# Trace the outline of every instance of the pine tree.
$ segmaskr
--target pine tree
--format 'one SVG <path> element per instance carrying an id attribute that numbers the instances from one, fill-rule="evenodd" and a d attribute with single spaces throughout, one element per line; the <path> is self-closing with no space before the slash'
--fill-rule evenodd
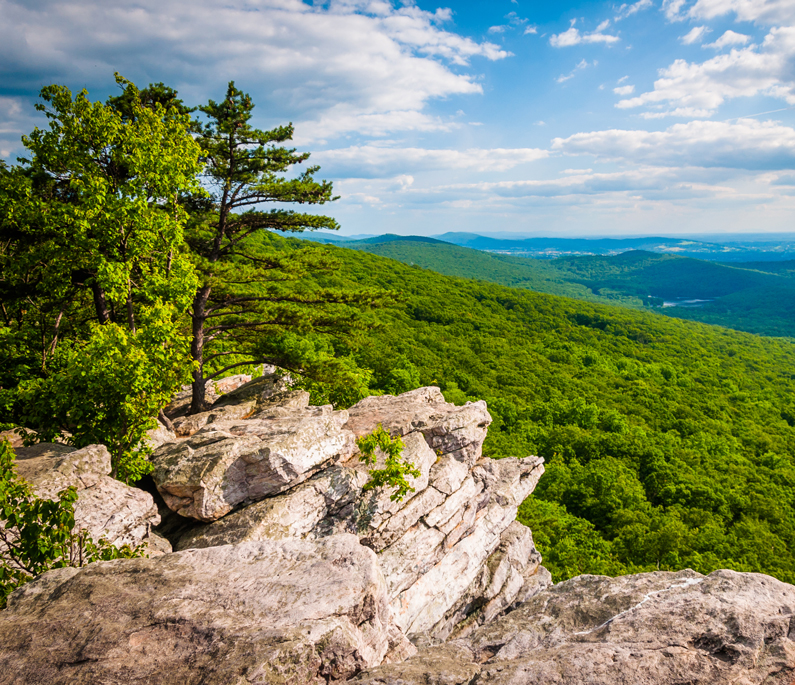
<path id="1" fill-rule="evenodd" d="M 308 166 L 299 174 L 288 177 L 293 168 L 306 162 L 310 155 L 283 146 L 293 135 L 292 124 L 265 131 L 253 128 L 249 123 L 254 106 L 250 97 L 230 82 L 224 99 L 199 108 L 208 120 L 199 126 L 198 138 L 206 165 L 204 181 L 210 196 L 193 198 L 193 218 L 186 236 L 201 280 L 192 304 L 192 334 L 191 355 L 195 363 L 191 413 L 205 410 L 205 382 L 237 367 L 268 362 L 305 374 L 321 373 L 335 357 L 321 343 L 313 344 L 305 337 L 299 341 L 294 335 L 351 333 L 362 326 L 361 308 L 384 300 L 384 292 L 321 288 L 313 284 L 313 275 L 333 272 L 336 265 L 328 250 L 312 245 L 298 248 L 280 243 L 271 232 L 291 233 L 322 228 L 334 230 L 339 227 L 334 218 L 282 208 L 262 209 L 269 204 L 321 205 L 335 200 L 331 182 L 314 180 L 318 166 Z"/>

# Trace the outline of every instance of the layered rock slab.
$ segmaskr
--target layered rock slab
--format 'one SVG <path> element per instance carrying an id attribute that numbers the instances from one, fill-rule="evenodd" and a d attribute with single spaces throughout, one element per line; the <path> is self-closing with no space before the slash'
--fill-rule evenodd
<path id="1" fill-rule="evenodd" d="M 7 610 L 0 612 L 0 684 L 43 684 L 150 683 L 154 685 L 244 685 L 251 683 L 317 684 L 340 681 L 395 654 L 405 656 L 414 651 L 393 625 L 383 579 L 374 552 L 361 546 L 355 536 L 341 535 L 314 542 L 295 540 L 253 542 L 176 553 L 155 558 L 94 563 L 82 569 L 61 569 L 48 573 L 11 594 Z"/>
<path id="2" fill-rule="evenodd" d="M 513 685 L 538 682 L 553 685 L 621 685 L 640 683 L 651 685 L 704 685 L 739 684 L 790 685 L 795 679 L 795 587 L 763 575 L 722 570 L 705 577 L 692 571 L 651 573 L 616 578 L 581 576 L 547 589 L 504 616 L 462 638 L 436 648 L 426 649 L 403 663 L 384 666 L 360 675 L 351 682 L 373 685 L 425 685 L 435 683 L 454 685 Z M 441 665 L 442 656 L 453 649 L 457 656 L 454 667 Z"/>
<path id="3" fill-rule="evenodd" d="M 342 428 L 348 418 L 346 411 L 333 411 L 331 407 L 305 407 L 308 397 L 301 396 L 301 401 L 289 411 L 280 411 L 279 407 L 247 420 L 214 422 L 206 426 L 184 441 L 164 445 L 153 453 L 153 478 L 168 507 L 183 516 L 202 521 L 216 521 L 241 503 L 256 501 L 285 491 L 309 478 L 322 467 L 349 457 L 355 449 L 354 434 Z"/>
<path id="4" fill-rule="evenodd" d="M 482 445 L 491 421 L 485 401 L 469 402 L 462 406 L 447 403 L 438 387 L 429 386 L 407 392 L 397 396 L 388 395 L 367 397 L 349 409 L 349 419 L 346 427 L 358 437 L 373 432 L 379 424 L 392 435 L 403 436 L 413 432 L 420 432 L 437 455 L 449 455 L 471 468 L 482 455 Z"/>
<path id="5" fill-rule="evenodd" d="M 157 507 L 151 495 L 139 489 L 128 486 L 110 477 L 111 456 L 103 445 L 93 445 L 80 449 L 60 444 L 43 443 L 30 447 L 16 448 L 16 468 L 18 475 L 30 483 L 38 497 L 54 500 L 59 492 L 71 486 L 76 488 L 78 496 L 74 511 L 76 528 L 87 530 L 94 540 L 104 537 L 117 546 L 125 544 L 135 546 L 150 539 L 150 529 L 161 522 Z M 152 551 L 165 551 L 163 544 L 159 542 Z"/>

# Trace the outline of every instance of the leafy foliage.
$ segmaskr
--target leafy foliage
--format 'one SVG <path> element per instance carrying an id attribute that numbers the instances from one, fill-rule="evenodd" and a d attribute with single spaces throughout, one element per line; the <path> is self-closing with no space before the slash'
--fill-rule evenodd
<path id="1" fill-rule="evenodd" d="M 176 389 L 190 378 L 190 366 L 187 360 L 188 338 L 176 332 L 172 322 L 174 308 L 159 304 L 141 311 L 141 325 L 134 333 L 124 326 L 112 323 L 92 325 L 89 340 L 60 346 L 51 363 L 50 373 L 44 378 L 23 383 L 20 392 L 24 425 L 37 431 L 36 440 L 49 441 L 59 438 L 77 447 L 100 443 L 108 447 L 112 458 L 112 475 L 128 483 L 137 481 L 152 469 L 147 457 L 151 450 L 144 442 L 146 431 L 155 427 L 158 412 L 169 400 Z"/>
<path id="2" fill-rule="evenodd" d="M 417 478 L 421 475 L 418 469 L 409 461 L 402 458 L 404 444 L 399 436 L 392 438 L 380 423 L 373 433 L 356 439 L 356 443 L 361 453 L 360 460 L 369 465 L 376 465 L 377 459 L 376 450 L 380 450 L 385 455 L 385 464 L 383 469 L 373 469 L 369 471 L 370 479 L 363 487 L 364 491 L 383 487 L 396 488 L 390 497 L 390 501 L 402 501 L 408 493 L 415 490 L 406 479 L 406 475 Z"/>
<path id="3" fill-rule="evenodd" d="M 645 306 L 662 307 L 664 300 L 687 299 L 706 300 L 696 307 L 667 307 L 657 311 L 668 316 L 716 324 L 763 335 L 795 337 L 795 284 L 792 278 L 792 262 L 735 263 L 723 264 L 669 254 L 659 254 L 637 250 L 613 256 L 587 256 L 537 259 L 489 253 L 436 240 L 416 237 L 382 236 L 377 238 L 348 242 L 344 246 L 377 254 L 444 274 L 487 281 L 535 291 L 639 309 Z"/>
<path id="4" fill-rule="evenodd" d="M 282 145 L 292 138 L 292 124 L 265 131 L 250 126 L 254 103 L 230 81 L 224 99 L 199 108 L 207 119 L 197 127 L 205 167 L 204 184 L 210 191 L 210 198 L 194 197 L 187 241 L 201 281 L 193 299 L 191 355 L 195 363 L 191 412 L 203 411 L 205 381 L 238 367 L 271 362 L 310 378 L 329 377 L 320 361 L 329 358 L 327 344 L 322 354 L 314 354 L 320 337 L 344 339 L 367 327 L 360 311 L 377 304 L 385 295 L 373 289 L 321 288 L 307 276 L 335 271 L 338 263 L 324 250 L 275 247 L 270 231 L 289 232 L 339 227 L 331 217 L 281 208 L 265 210 L 261 206 L 288 204 L 321 205 L 334 200 L 331 183 L 313 178 L 319 167 L 309 165 L 300 174 L 289 175 L 310 156 Z M 312 337 L 310 345 L 294 345 L 295 335 Z M 351 358 L 347 363 L 335 365 L 340 372 L 351 368 Z M 358 371 L 345 375 L 355 382 Z M 302 349 L 310 354 L 301 358 Z"/>
<path id="5" fill-rule="evenodd" d="M 143 556 L 146 552 L 143 545 L 133 548 L 127 545 L 118 548 L 103 538 L 96 542 L 84 531 L 75 531 L 74 507 L 77 497 L 76 488 L 70 487 L 60 492 L 56 501 L 37 497 L 26 482 L 15 473 L 14 454 L 8 441 L 0 441 L 0 609 L 4 608 L 8 595 L 20 586 L 48 570 L 70 566 L 81 567 L 94 561 Z"/>
<path id="6" fill-rule="evenodd" d="M 767 573 L 789 582 L 795 581 L 795 416 L 793 408 L 795 353 L 792 343 L 670 318 L 651 312 L 613 307 L 449 277 L 359 251 L 326 247 L 344 264 L 328 284 L 374 285 L 401 290 L 404 302 L 379 314 L 381 325 L 369 334 L 354 353 L 358 365 L 372 369 L 371 393 L 385 392 L 408 361 L 416 370 L 415 385 L 439 385 L 449 401 L 486 400 L 494 420 L 484 447 L 485 455 L 496 457 L 538 454 L 546 458 L 547 470 L 530 500 L 521 508 L 520 519 L 533 528 L 539 547 L 557 581 L 581 572 L 618 574 L 643 570 L 692 568 L 705 573 L 721 567 Z"/>

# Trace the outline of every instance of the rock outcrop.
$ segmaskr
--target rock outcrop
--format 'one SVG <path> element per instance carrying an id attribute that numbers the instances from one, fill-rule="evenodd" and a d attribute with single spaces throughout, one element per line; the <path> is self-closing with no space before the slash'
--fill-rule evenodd
<path id="1" fill-rule="evenodd" d="M 133 546 L 150 541 L 150 530 L 161 522 L 157 507 L 151 495 L 139 489 L 128 486 L 110 477 L 111 457 L 105 446 L 93 445 L 80 449 L 60 444 L 42 443 L 31 447 L 16 447 L 16 469 L 18 474 L 32 485 L 35 493 L 40 497 L 53 500 L 60 491 L 70 486 L 76 487 L 78 497 L 75 507 L 75 528 L 87 530 L 94 540 L 104 537 L 117 546 L 128 544 Z M 159 539 L 149 549 L 154 553 L 171 551 L 167 541 Z"/>
<path id="2" fill-rule="evenodd" d="M 316 540 L 338 533 L 352 533 L 378 554 L 397 626 L 410 638 L 445 639 L 463 622 L 473 627 L 503 612 L 517 597 L 526 580 L 538 590 L 549 577 L 537 573 L 540 562 L 529 530 L 514 522 L 519 504 L 529 495 L 543 472 L 543 460 L 533 457 L 496 460 L 482 459 L 482 447 L 490 420 L 484 401 L 458 407 L 446 402 L 438 388 L 422 388 L 402 395 L 369 397 L 345 412 L 306 406 L 308 399 L 286 389 L 272 395 L 252 418 L 236 422 L 215 421 L 196 432 L 189 440 L 159 449 L 155 456 L 155 480 L 167 504 L 183 515 L 213 523 L 190 530 L 177 541 L 177 549 L 201 548 L 253 540 L 298 538 Z M 354 451 L 353 438 L 373 432 L 379 424 L 404 440 L 403 456 L 418 468 L 420 476 L 409 480 L 415 491 L 402 502 L 391 501 L 391 490 L 363 492 L 369 469 Z M 344 436 L 345 443 L 330 441 L 334 448 L 322 453 L 322 459 L 305 460 L 300 449 L 292 450 L 289 469 L 282 464 L 277 488 L 252 487 L 275 469 L 263 454 L 287 454 L 278 444 L 288 434 L 303 445 L 321 445 L 332 436 Z M 319 417 L 325 417 L 325 428 L 301 438 L 298 430 L 308 430 Z M 235 391 L 244 402 L 253 394 L 244 386 Z M 242 467 L 244 461 L 248 480 L 240 486 Z M 233 512 L 234 505 L 259 500 Z"/>
<path id="3" fill-rule="evenodd" d="M 542 682 L 551 685 L 791 685 L 795 680 L 795 587 L 758 574 L 717 571 L 706 577 L 692 571 L 651 573 L 617 578 L 582 576 L 553 586 L 529 530 L 515 520 L 519 504 L 533 491 L 545 467 L 539 457 L 488 459 L 481 453 L 490 418 L 484 402 L 449 405 L 437 388 L 423 388 L 398 396 L 369 397 L 347 411 L 308 406 L 309 396 L 274 373 L 249 381 L 231 380 L 208 411 L 187 417 L 187 394 L 169 407 L 177 434 L 159 428 L 152 437 L 154 473 L 149 486 L 166 521 L 159 530 L 176 544 L 176 554 L 156 531 L 149 536 L 150 550 L 163 553 L 157 558 L 98 562 L 82 569 L 57 569 L 14 592 L 0 618 L 0 685 L 29 683 L 200 684 L 519 685 Z M 42 496 L 51 497 L 69 484 L 78 487 L 77 520 L 95 536 L 136 544 L 159 517 L 152 496 L 109 479 L 110 459 L 104 447 L 39 446 L 19 449 L 18 468 Z M 360 461 L 354 438 L 373 432 L 379 424 L 404 441 L 403 455 L 420 473 L 409 480 L 413 490 L 403 501 L 393 501 L 391 489 L 365 490 L 371 468 Z"/>
<path id="4" fill-rule="evenodd" d="M 404 658 L 415 651 L 392 622 L 385 585 L 375 554 L 351 535 L 336 535 L 314 542 L 298 540 L 262 541 L 180 552 L 155 558 L 94 563 L 82 569 L 58 569 L 14 592 L 5 611 L 0 613 L 0 682 L 4 685 L 67 684 L 238 685 L 258 683 L 323 684 L 339 682 L 389 658 Z"/>
<path id="5" fill-rule="evenodd" d="M 583 575 L 545 590 L 506 615 L 460 639 L 426 649 L 402 663 L 382 666 L 359 675 L 350 682 L 360 685 L 514 685 L 537 682 L 552 685 L 626 685 L 631 684 L 668 685 L 720 685 L 738 684 L 791 685 L 795 680 L 795 587 L 763 575 L 723 570 L 705 577 L 692 571 L 673 573 L 660 572 L 613 578 Z"/>

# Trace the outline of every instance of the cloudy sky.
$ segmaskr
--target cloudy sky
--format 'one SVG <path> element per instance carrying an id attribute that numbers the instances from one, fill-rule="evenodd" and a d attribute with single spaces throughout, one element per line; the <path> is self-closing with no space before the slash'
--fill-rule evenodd
<path id="1" fill-rule="evenodd" d="M 21 152 L 19 139 L 39 122 L 32 107 L 41 86 L 58 82 L 102 100 L 115 91 L 114 70 L 142 85 L 159 80 L 173 86 L 190 105 L 221 97 L 228 79 L 251 94 L 257 106 L 255 123 L 264 129 L 291 120 L 296 126 L 296 146 L 311 152 L 342 198 L 324 210 L 341 221 L 343 234 L 377 233 L 436 234 L 448 231 L 511 231 L 536 235 L 703 234 L 795 231 L 795 0 L 639 0 L 627 3 L 508 0 L 437 2 L 247 0 L 0 0 L 0 156 L 11 161 Z"/>

